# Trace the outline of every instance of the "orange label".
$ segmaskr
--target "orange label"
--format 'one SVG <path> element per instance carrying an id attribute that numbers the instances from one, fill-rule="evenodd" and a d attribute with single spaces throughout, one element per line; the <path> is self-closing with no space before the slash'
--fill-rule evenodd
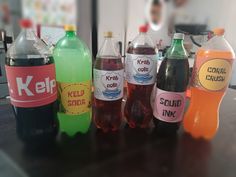
<path id="1" fill-rule="evenodd" d="M 212 59 L 203 63 L 200 67 L 198 71 L 198 85 L 199 85 L 205 89 L 211 91 L 220 91 L 226 89 L 226 88 L 228 85 L 231 73 L 232 67 L 231 68 L 232 65 L 230 60 L 220 59 Z"/>
<path id="2" fill-rule="evenodd" d="M 69 115 L 79 115 L 84 113 L 90 111 L 91 105 L 91 82 L 89 81 L 85 81 L 87 82 L 73 83 L 58 83 L 58 87 L 60 103 L 60 112 L 62 112 Z"/>

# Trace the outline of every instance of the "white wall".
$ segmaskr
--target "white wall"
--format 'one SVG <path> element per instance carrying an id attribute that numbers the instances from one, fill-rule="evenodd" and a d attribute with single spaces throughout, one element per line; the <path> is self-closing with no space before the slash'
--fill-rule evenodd
<path id="1" fill-rule="evenodd" d="M 146 0 L 99 0 L 99 26 L 98 30 L 99 34 L 99 46 L 101 45 L 103 38 L 103 32 L 111 29 L 114 33 L 117 40 L 123 40 L 125 27 L 125 18 L 127 21 L 127 42 L 134 39 L 134 37 L 138 34 L 138 30 L 139 26 L 143 24 L 145 20 L 144 16 L 145 4 Z M 199 21 L 198 19 L 208 22 L 210 30 L 217 27 L 224 27 L 226 31 L 226 37 L 235 50 L 236 48 L 236 21 L 235 23 L 236 11 L 235 9 L 236 5 L 236 0 L 189 0 L 190 2 L 186 10 L 189 14 L 193 15 L 196 20 L 194 21 Z M 128 8 L 127 16 L 125 13 L 125 8 Z"/>
<path id="2" fill-rule="evenodd" d="M 78 32 L 78 34 L 83 41 L 87 44 L 90 49 L 92 49 L 92 45 L 91 40 L 92 42 L 91 36 L 91 32 L 92 26 L 91 28 L 91 23 L 87 23 L 91 20 L 91 0 L 88 0 L 84 1 L 77 1 L 77 18 L 78 24 L 77 22 L 78 28 L 77 26 Z"/>
<path id="3" fill-rule="evenodd" d="M 149 0 L 100 0 L 98 6 L 99 10 L 98 14 L 98 46 L 101 47 L 103 39 L 103 32 L 109 30 L 113 31 L 114 35 L 115 35 L 115 39 L 123 42 L 123 51 L 125 51 L 127 47 L 127 44 L 125 48 L 124 47 L 124 42 L 126 42 L 126 44 L 130 41 L 131 41 L 136 37 L 139 32 L 139 27 L 145 23 L 145 14 L 146 2 Z M 162 37 L 159 32 L 155 32 L 151 30 L 149 32 L 152 38 L 154 43 L 158 42 L 160 38 L 166 38 L 167 34 Z M 170 45 L 170 39 L 166 39 L 167 43 L 169 43 L 165 45 Z M 124 40 L 125 36 L 125 30 L 127 29 L 126 37 L 126 41 Z M 127 10 L 127 15 L 126 12 L 126 8 Z"/>
<path id="4" fill-rule="evenodd" d="M 188 9 L 186 9 L 189 13 L 190 14 L 194 16 L 196 22 L 200 21 L 207 22 L 209 26 L 209 29 L 213 29 L 217 27 L 221 27 L 225 28 L 226 32 L 226 37 L 235 50 L 236 50 L 236 21 L 235 23 L 236 11 L 235 9 L 236 5 L 236 0 L 190 0 L 189 4 L 186 8 Z M 145 2 L 148 0 L 129 0 L 125 1 L 127 2 L 129 8 L 128 15 L 128 22 L 127 41 L 131 40 L 137 35 L 138 31 L 138 27 L 144 23 L 144 12 Z M 153 36 L 154 39 L 156 37 L 154 36 Z M 155 33 L 151 33 L 153 34 L 155 35 Z"/>
<path id="5" fill-rule="evenodd" d="M 98 48 L 100 48 L 104 39 L 104 32 L 108 31 L 112 31 L 114 36 L 114 40 L 117 42 L 118 41 L 124 41 L 124 24 L 125 12 L 126 0 L 99 0 L 98 7 Z"/>
<path id="6" fill-rule="evenodd" d="M 213 29 L 217 27 L 221 27 L 225 28 L 226 31 L 225 36 L 235 51 L 236 51 L 236 21 L 235 23 L 236 11 L 235 9 L 236 5 L 236 1 L 234 0 L 191 0 L 188 11 L 190 12 L 197 15 L 199 17 L 197 18 L 202 18 L 207 17 L 207 20 L 209 25 L 209 29 Z M 230 85 L 236 85 L 236 61 L 233 68 L 233 72 Z"/>
<path id="7" fill-rule="evenodd" d="M 236 48 L 236 25 L 235 21 L 236 13 L 235 6 L 236 8 L 236 1 L 234 0 L 190 0 L 189 11 L 193 14 L 194 14 L 199 18 L 206 18 L 209 26 L 209 29 L 213 29 L 217 27 L 221 27 L 225 28 L 226 32 L 226 37 L 227 39 L 233 47 L 235 50 Z"/>
<path id="8" fill-rule="evenodd" d="M 145 5 L 147 0 L 127 0 L 128 7 L 127 20 L 127 42 L 131 41 L 136 37 L 139 32 L 139 27 L 144 24 L 145 20 Z"/>

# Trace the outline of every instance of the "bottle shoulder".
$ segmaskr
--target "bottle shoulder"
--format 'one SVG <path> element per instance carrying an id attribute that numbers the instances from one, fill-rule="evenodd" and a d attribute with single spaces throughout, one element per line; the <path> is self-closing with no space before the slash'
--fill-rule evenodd
<path id="1" fill-rule="evenodd" d="M 226 53 L 231 54 L 232 58 L 235 58 L 235 54 L 233 49 L 227 40 L 222 36 L 215 36 L 202 46 L 203 47 L 198 50 L 202 53 L 209 54 L 209 52 L 212 53 Z"/>
<path id="2" fill-rule="evenodd" d="M 157 53 L 155 49 L 156 48 L 154 48 L 150 46 L 142 45 L 136 46 L 130 45 L 127 50 L 127 54 L 143 55 L 156 55 Z"/>
<path id="3" fill-rule="evenodd" d="M 64 36 L 64 37 L 60 39 L 57 43 L 55 47 L 55 49 L 60 48 L 70 48 L 72 49 L 81 48 L 83 45 L 81 41 L 78 37 L 68 37 Z"/>
<path id="4" fill-rule="evenodd" d="M 56 56 L 58 55 L 62 56 L 66 55 L 71 56 L 76 55 L 85 56 L 82 58 L 89 58 L 91 61 L 91 54 L 89 49 L 86 44 L 77 37 L 71 38 L 64 37 L 58 41 L 53 51 L 53 55 Z"/>
<path id="5" fill-rule="evenodd" d="M 111 56 L 105 56 L 101 57 L 97 57 L 94 63 L 94 69 L 103 70 L 112 71 L 116 70 L 120 70 L 124 69 L 124 68 L 121 57 Z"/>
<path id="6" fill-rule="evenodd" d="M 150 48 L 155 48 L 155 46 L 153 42 L 148 34 L 140 34 L 136 36 L 132 42 L 131 40 L 131 44 L 130 42 L 129 47 L 137 48 L 141 46 L 143 47 Z"/>
<path id="7" fill-rule="evenodd" d="M 28 56 L 32 56 L 37 57 L 41 56 L 42 57 L 47 56 L 51 56 L 52 54 L 51 50 L 49 48 L 42 40 L 38 38 L 32 39 L 26 39 L 24 36 L 20 35 L 19 35 L 9 48 L 7 53 L 7 57 L 10 58 L 24 58 Z"/>
<path id="8" fill-rule="evenodd" d="M 157 86 L 158 88 L 166 91 L 177 92 L 182 92 L 186 91 L 188 83 L 189 77 L 189 64 L 187 59 L 182 60 L 176 59 L 171 59 L 165 58 L 162 62 L 160 66 L 160 68 L 157 75 Z"/>

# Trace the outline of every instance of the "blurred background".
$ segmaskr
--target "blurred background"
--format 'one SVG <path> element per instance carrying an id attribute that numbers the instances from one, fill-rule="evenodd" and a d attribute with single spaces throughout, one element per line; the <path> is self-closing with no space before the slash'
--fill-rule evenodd
<path id="1" fill-rule="evenodd" d="M 72 24 L 76 25 L 78 34 L 87 44 L 92 52 L 93 56 L 96 56 L 97 51 L 101 45 L 103 40 L 103 33 L 109 30 L 113 31 L 118 50 L 125 56 L 125 51 L 129 42 L 134 39 L 137 34 L 140 25 L 147 24 L 150 26 L 148 33 L 159 50 L 159 54 L 160 60 L 164 55 L 166 50 L 170 45 L 171 39 L 174 32 L 184 32 L 186 35 L 185 42 L 185 46 L 189 53 L 190 63 L 193 63 L 196 50 L 211 37 L 211 30 L 217 27 L 223 27 L 226 31 L 226 38 L 236 50 L 236 24 L 234 18 L 236 14 L 235 8 L 236 4 L 236 0 L 229 0 L 225 1 L 219 0 L 0 0 L 0 67 L 0 97 L 6 94 L 7 90 L 6 79 L 4 69 L 4 60 L 7 49 L 12 42 L 16 38 L 20 31 L 18 20 L 24 17 L 32 19 L 35 26 L 35 33 L 50 46 L 53 46 L 64 34 L 63 26 L 66 24 Z M 232 75 L 231 86 L 236 86 L 236 74 Z"/>

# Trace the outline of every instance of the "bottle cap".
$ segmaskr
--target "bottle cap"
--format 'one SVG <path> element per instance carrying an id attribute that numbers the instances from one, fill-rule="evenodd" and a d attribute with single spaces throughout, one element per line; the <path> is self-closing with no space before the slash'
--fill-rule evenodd
<path id="1" fill-rule="evenodd" d="M 148 26 L 147 25 L 143 25 L 139 27 L 139 32 L 146 33 L 148 30 Z"/>
<path id="2" fill-rule="evenodd" d="M 76 31 L 76 27 L 73 25 L 65 25 L 64 28 L 65 31 Z"/>
<path id="3" fill-rule="evenodd" d="M 175 33 L 173 38 L 176 39 L 180 39 L 184 40 L 184 34 L 182 33 Z"/>
<path id="4" fill-rule="evenodd" d="M 220 36 L 224 35 L 225 31 L 225 29 L 223 28 L 217 28 L 213 29 L 214 36 L 215 35 Z"/>
<path id="5" fill-rule="evenodd" d="M 24 28 L 31 28 L 32 26 L 33 25 L 31 20 L 29 19 L 21 19 L 19 22 L 21 27 Z"/>
<path id="6" fill-rule="evenodd" d="M 113 33 L 110 31 L 108 31 L 104 33 L 104 37 L 108 38 L 112 38 L 113 37 Z"/>

